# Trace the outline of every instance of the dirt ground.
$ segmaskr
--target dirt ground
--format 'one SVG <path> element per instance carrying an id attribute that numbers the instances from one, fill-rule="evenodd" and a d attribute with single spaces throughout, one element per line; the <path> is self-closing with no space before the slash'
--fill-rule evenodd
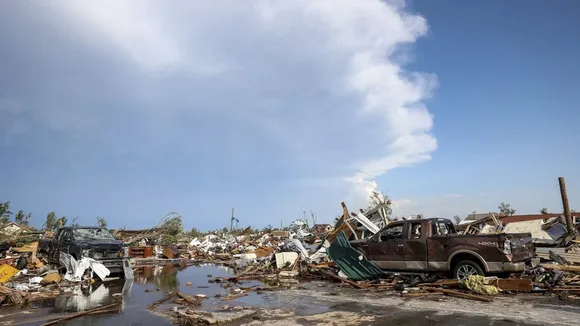
<path id="1" fill-rule="evenodd" d="M 314 283 L 309 286 L 265 294 L 269 299 L 277 302 L 281 309 L 265 309 L 252 316 L 252 320 L 244 320 L 239 324 L 256 326 L 265 325 L 388 325 L 555 325 L 577 325 L 580 318 L 580 303 L 577 299 L 564 301 L 547 296 L 500 296 L 495 298 L 493 302 L 487 303 L 448 297 L 424 298 L 405 298 L 393 293 L 367 292 L 360 290 L 341 288 L 325 283 Z"/>
<path id="2" fill-rule="evenodd" d="M 382 325 L 399 326 L 416 325 L 421 326 L 466 325 L 475 326 L 492 325 L 496 326 L 533 325 L 577 325 L 580 318 L 580 300 L 563 300 L 539 293 L 535 295 L 502 295 L 493 297 L 493 302 L 487 303 L 444 296 L 421 298 L 402 297 L 398 292 L 388 291 L 359 290 L 324 281 L 308 282 L 293 285 L 289 288 L 273 288 L 254 291 L 238 299 L 227 301 L 221 299 L 232 289 L 208 282 L 208 275 L 215 277 L 227 277 L 234 273 L 215 266 L 199 266 L 165 273 L 156 278 L 138 278 L 133 281 L 111 282 L 97 286 L 82 295 L 61 297 L 45 302 L 40 302 L 22 310 L 15 307 L 3 307 L 0 312 L 0 325 L 40 325 L 48 319 L 63 317 L 87 308 L 106 305 L 118 299 L 123 303 L 122 313 L 89 316 L 69 321 L 66 325 L 172 325 L 175 321 L 171 316 L 174 307 L 170 304 L 151 311 L 146 306 L 164 297 L 166 292 L 182 291 L 193 295 L 201 293 L 207 296 L 198 309 L 210 312 L 220 324 L 257 326 L 312 325 Z M 267 285 L 254 281 L 245 281 L 235 287 L 255 287 L 263 288 Z M 187 282 L 193 282 L 192 286 L 182 286 Z"/>

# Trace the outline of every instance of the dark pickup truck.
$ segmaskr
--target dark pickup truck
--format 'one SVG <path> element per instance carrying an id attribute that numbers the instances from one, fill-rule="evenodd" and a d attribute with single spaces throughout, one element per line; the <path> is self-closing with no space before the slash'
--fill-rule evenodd
<path id="1" fill-rule="evenodd" d="M 92 258 L 101 262 L 110 270 L 111 274 L 124 273 L 123 263 L 124 249 L 122 242 L 114 238 L 110 231 L 105 228 L 93 227 L 63 227 L 58 229 L 54 236 L 48 243 L 48 259 L 50 263 L 59 265 L 59 260 L 60 252 L 68 253 L 76 259 L 79 260 L 85 257 Z"/>
<path id="2" fill-rule="evenodd" d="M 535 254 L 531 234 L 527 233 L 517 234 L 504 234 L 462 235 L 456 234 L 454 226 L 450 220 L 441 218 L 429 218 L 431 219 L 409 220 L 390 223 L 373 236 L 367 239 L 350 241 L 352 246 L 364 254 L 368 260 L 373 262 L 383 270 L 413 272 L 452 272 L 454 278 L 463 279 L 470 275 L 484 275 L 488 273 L 520 272 L 525 270 L 525 264 L 531 260 Z"/>

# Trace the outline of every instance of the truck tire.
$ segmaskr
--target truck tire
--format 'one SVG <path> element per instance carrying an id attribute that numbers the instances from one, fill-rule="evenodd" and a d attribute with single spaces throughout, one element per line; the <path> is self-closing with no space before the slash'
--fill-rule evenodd
<path id="1" fill-rule="evenodd" d="M 466 279 L 470 275 L 484 275 L 484 271 L 479 264 L 471 260 L 463 260 L 456 264 L 453 270 L 453 278 L 460 280 Z"/>

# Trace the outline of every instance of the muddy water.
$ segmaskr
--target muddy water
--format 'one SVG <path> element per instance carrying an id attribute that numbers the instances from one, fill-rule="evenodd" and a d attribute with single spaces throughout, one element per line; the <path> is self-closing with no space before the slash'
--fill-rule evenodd
<path id="1" fill-rule="evenodd" d="M 256 320 L 248 319 L 239 321 L 233 324 L 264 325 L 330 325 L 334 323 L 338 325 L 467 325 L 471 326 L 488 325 L 530 325 L 534 323 L 524 323 L 459 313 L 441 314 L 441 306 L 428 306 L 428 301 L 409 301 L 418 305 L 415 310 L 399 309 L 403 301 L 384 302 L 386 294 L 363 293 L 352 289 L 340 289 L 335 285 L 324 282 L 314 282 L 297 285 L 291 289 L 272 292 L 251 292 L 248 296 L 225 302 L 214 296 L 227 294 L 230 290 L 222 288 L 220 284 L 208 283 L 209 278 L 232 276 L 234 271 L 225 267 L 210 265 L 190 267 L 175 265 L 141 267 L 136 271 L 134 281 L 110 281 L 84 289 L 79 288 L 74 290 L 74 295 L 33 304 L 29 309 L 4 308 L 0 309 L 0 325 L 40 325 L 50 319 L 61 317 L 77 312 L 121 301 L 122 305 L 122 313 L 88 316 L 69 321 L 65 325 L 173 325 L 171 321 L 155 314 L 147 309 L 148 305 L 164 297 L 166 292 L 182 292 L 192 294 L 205 294 L 209 298 L 203 301 L 201 309 L 207 311 L 214 311 L 225 305 L 234 306 L 250 306 L 256 308 L 266 308 L 255 316 Z M 243 287 L 262 286 L 260 282 L 248 281 L 236 286 Z M 170 308 L 161 306 L 161 310 Z"/>
<path id="2" fill-rule="evenodd" d="M 232 301 L 224 302 L 214 296 L 219 294 L 223 296 L 230 290 L 222 288 L 219 284 L 209 283 L 210 277 L 228 277 L 234 274 L 232 270 L 226 267 L 208 265 L 200 266 L 182 267 L 178 265 L 168 265 L 164 266 L 148 266 L 139 268 L 135 273 L 135 279 L 131 281 L 118 280 L 105 282 L 85 289 L 78 288 L 73 290 L 75 295 L 31 304 L 30 308 L 23 310 L 18 310 L 14 308 L 1 308 L 0 313 L 0 324 L 40 325 L 48 319 L 58 318 L 71 313 L 99 307 L 122 300 L 122 314 L 97 315 L 80 318 L 67 322 L 66 325 L 173 325 L 169 320 L 155 315 L 145 308 L 150 304 L 164 297 L 167 292 L 181 292 L 193 294 L 204 294 L 209 297 L 203 303 L 203 310 L 215 310 L 227 304 L 231 306 L 236 305 L 246 306 L 265 307 L 270 305 L 264 297 L 255 293 Z M 243 287 L 259 286 L 259 282 L 251 281 L 239 285 Z M 186 282 L 191 282 L 192 286 L 186 286 Z"/>

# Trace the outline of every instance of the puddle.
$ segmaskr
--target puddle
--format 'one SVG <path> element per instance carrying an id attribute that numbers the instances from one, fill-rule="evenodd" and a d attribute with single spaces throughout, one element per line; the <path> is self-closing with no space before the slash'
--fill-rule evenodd
<path id="1" fill-rule="evenodd" d="M 228 301 L 223 301 L 215 295 L 225 296 L 231 289 L 222 288 L 220 284 L 208 283 L 209 279 L 219 277 L 229 277 L 234 275 L 234 271 L 227 267 L 212 265 L 188 266 L 179 265 L 149 266 L 140 267 L 135 272 L 134 280 L 119 280 L 106 282 L 84 289 L 77 288 L 73 291 L 75 295 L 66 297 L 62 296 L 54 299 L 33 303 L 28 309 L 20 310 L 12 307 L 0 309 L 0 324 L 41 325 L 46 319 L 46 315 L 56 318 L 72 313 L 106 305 L 122 300 L 122 313 L 118 314 L 89 316 L 69 321 L 65 325 L 105 325 L 113 323 L 117 325 L 172 325 L 171 321 L 151 313 L 146 307 L 155 301 L 164 297 L 167 292 L 181 292 L 191 294 L 204 294 L 209 297 L 203 301 L 202 309 L 211 311 L 216 310 L 225 305 L 234 306 L 273 307 L 279 306 L 274 297 L 267 293 L 259 294 L 252 292 L 247 296 Z M 255 281 L 245 281 L 235 286 L 242 287 L 262 286 L 262 283 Z M 187 282 L 191 282 L 191 286 L 186 286 Z"/>
<path id="2" fill-rule="evenodd" d="M 472 325 L 527 325 L 522 323 L 458 314 L 439 314 L 432 311 L 412 312 L 401 310 L 394 306 L 376 306 L 359 302 L 337 302 L 333 300 L 326 302 L 325 297 L 331 298 L 338 294 L 314 282 L 300 284 L 296 288 L 310 289 L 327 295 L 321 296 L 289 296 L 284 294 L 284 290 L 272 292 L 250 292 L 247 296 L 228 301 L 223 301 L 215 295 L 225 296 L 232 288 L 222 288 L 222 285 L 208 282 L 211 278 L 222 277 L 226 278 L 234 275 L 233 270 L 227 267 L 208 265 L 193 266 L 167 265 L 140 267 L 135 273 L 135 279 L 128 281 L 118 280 L 96 285 L 85 289 L 75 289 L 75 296 L 62 297 L 32 304 L 30 308 L 22 310 L 12 307 L 0 308 L 0 324 L 9 325 L 42 325 L 47 319 L 60 318 L 75 312 L 94 308 L 122 301 L 122 312 L 116 314 L 85 316 L 62 324 L 72 325 L 173 325 L 171 320 L 159 316 L 148 310 L 147 306 L 164 297 L 167 292 L 181 292 L 191 294 L 204 294 L 209 297 L 202 302 L 201 310 L 214 311 L 225 305 L 290 310 L 296 319 L 305 318 L 305 324 L 316 323 L 311 319 L 317 316 L 324 319 L 327 314 L 357 314 L 365 316 L 372 315 L 376 318 L 375 322 L 366 324 L 378 325 L 387 323 L 394 325 Z M 264 285 L 257 281 L 245 281 L 234 286 L 245 288 Z M 171 305 L 157 307 L 162 311 L 171 308 Z M 270 323 L 265 319 L 264 325 Z M 192 286 L 186 286 L 189 281 Z"/>

